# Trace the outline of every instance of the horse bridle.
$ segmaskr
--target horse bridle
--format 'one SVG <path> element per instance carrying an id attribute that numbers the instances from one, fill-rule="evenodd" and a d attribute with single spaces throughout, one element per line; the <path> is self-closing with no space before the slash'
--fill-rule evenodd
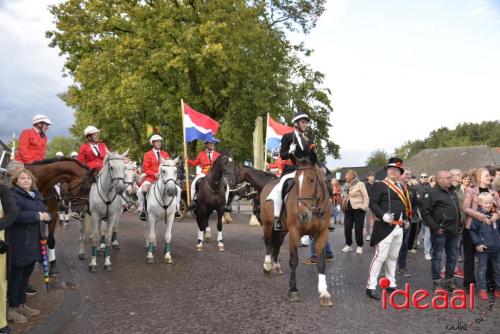
<path id="1" fill-rule="evenodd" d="M 326 206 L 325 208 L 321 208 L 317 206 L 319 198 L 317 196 L 316 197 L 317 193 L 318 186 L 321 186 L 318 174 L 316 168 L 312 167 L 297 167 L 297 171 L 302 170 L 313 170 L 316 172 L 315 175 L 315 184 L 313 192 L 313 195 L 308 197 L 297 197 L 298 202 L 303 204 L 307 209 L 311 211 L 313 215 L 319 218 L 323 217 L 326 211 Z M 312 206 L 310 206 L 304 201 L 312 201 Z"/>
<path id="2" fill-rule="evenodd" d="M 100 177 L 101 175 L 98 176 L 97 183 L 97 192 L 100 198 L 106 205 L 106 213 L 105 217 L 107 218 L 108 217 L 109 209 L 109 205 L 115 200 L 117 196 L 116 185 L 115 181 L 118 180 L 122 180 L 123 182 L 124 178 L 122 177 L 115 177 L 113 178 L 112 174 L 112 170 L 110 165 L 110 161 L 113 160 L 124 160 L 124 158 L 108 158 L 106 161 L 106 165 L 105 167 L 109 168 L 109 178 L 111 181 L 111 186 L 107 191 L 106 193 L 107 201 L 103 197 L 100 191 L 100 181 L 101 181 Z M 109 192 L 113 189 L 115 189 L 114 195 L 112 199 L 109 198 Z"/>
<path id="3" fill-rule="evenodd" d="M 167 205 L 164 201 L 164 196 L 168 188 L 164 187 L 163 193 L 161 195 L 161 202 L 159 198 L 158 200 L 156 188 L 157 189 L 159 193 L 159 183 L 158 181 L 162 180 L 162 182 L 161 182 L 165 187 L 166 186 L 169 181 L 173 182 L 176 187 L 177 185 L 177 180 L 172 178 L 171 178 L 164 180 L 163 175 L 161 175 L 159 180 L 155 181 L 156 187 L 153 187 L 153 193 L 156 200 L 162 207 L 165 211 L 164 219 L 166 225 L 167 221 L 167 216 L 166 212 L 168 209 L 172 204 L 175 197 L 176 196 L 171 196 L 171 200 Z M 168 167 L 172 167 L 174 166 L 170 166 Z M 160 168 L 161 170 L 161 165 Z"/>

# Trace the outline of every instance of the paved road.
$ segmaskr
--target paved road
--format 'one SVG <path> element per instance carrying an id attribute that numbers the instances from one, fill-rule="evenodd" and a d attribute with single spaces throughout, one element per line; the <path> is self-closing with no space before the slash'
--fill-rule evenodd
<path id="1" fill-rule="evenodd" d="M 373 253 L 371 247 L 365 245 L 365 254 L 359 257 L 353 253 L 344 254 L 339 251 L 343 246 L 343 228 L 339 227 L 329 236 L 334 245 L 335 260 L 327 265 L 327 282 L 335 305 L 331 308 L 320 308 L 317 290 L 317 274 L 315 266 L 300 264 L 298 271 L 298 287 L 302 298 L 302 302 L 292 303 L 287 301 L 288 281 L 288 251 L 286 246 L 282 251 L 282 265 L 286 275 L 273 275 L 267 279 L 262 273 L 264 250 L 261 229 L 248 226 L 248 215 L 233 214 L 236 222 L 224 226 L 225 252 L 217 252 L 215 241 L 207 242 L 202 253 L 195 252 L 196 225 L 191 218 L 174 225 L 172 246 L 174 263 L 169 265 L 160 262 L 159 251 L 156 264 L 146 264 L 142 224 L 134 215 L 124 214 L 120 227 L 121 250 L 112 253 L 113 272 L 103 272 L 101 257 L 98 274 L 88 273 L 88 261 L 77 260 L 77 223 L 58 231 L 60 253 L 63 257 L 66 270 L 64 278 L 76 286 L 79 297 L 67 303 L 66 318 L 59 316 L 56 320 L 60 325 L 58 333 L 300 333 L 454 333 L 448 326 L 468 326 L 468 330 L 476 330 L 482 333 L 499 333 L 500 302 L 495 304 L 492 311 L 486 311 L 486 304 L 478 303 L 475 310 L 383 310 L 380 303 L 365 297 L 365 284 L 369 262 Z M 409 254 L 409 271 L 415 276 L 410 279 L 413 287 L 431 289 L 430 264 L 420 254 Z M 309 254 L 308 248 L 300 248 L 300 260 L 305 259 Z M 43 326 L 33 330 L 34 333 L 50 332 Z M 399 279 L 399 286 L 403 285 L 409 279 Z M 483 322 L 475 323 L 483 311 Z M 215 221 L 211 225 L 215 231 Z"/>

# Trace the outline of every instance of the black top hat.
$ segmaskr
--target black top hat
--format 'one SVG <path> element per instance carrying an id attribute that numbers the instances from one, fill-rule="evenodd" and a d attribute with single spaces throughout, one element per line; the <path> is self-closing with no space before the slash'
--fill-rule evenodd
<path id="1" fill-rule="evenodd" d="M 402 174 L 404 173 L 403 162 L 400 158 L 395 157 L 391 157 L 385 167 L 386 170 L 391 167 L 398 168 Z"/>

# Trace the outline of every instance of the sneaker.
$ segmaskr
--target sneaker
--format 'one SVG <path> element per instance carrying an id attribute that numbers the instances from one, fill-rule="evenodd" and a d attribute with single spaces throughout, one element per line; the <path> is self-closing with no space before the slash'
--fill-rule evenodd
<path id="1" fill-rule="evenodd" d="M 380 300 L 381 298 L 380 294 L 374 289 L 366 289 L 366 292 L 367 296 L 371 298 L 376 300 Z"/>
<path id="2" fill-rule="evenodd" d="M 29 284 L 26 290 L 26 295 L 31 296 L 35 295 L 37 294 L 37 290 L 35 289 L 30 285 Z"/>
<path id="3" fill-rule="evenodd" d="M 463 270 L 458 267 L 457 266 L 454 272 L 454 275 L 455 277 L 464 278 L 464 274 Z"/>
<path id="4" fill-rule="evenodd" d="M 7 320 L 18 324 L 23 324 L 28 322 L 28 320 L 25 316 L 18 312 L 20 308 L 16 307 L 16 308 L 9 307 L 7 313 Z"/>
<path id="5" fill-rule="evenodd" d="M 328 262 L 333 261 L 334 257 L 334 255 L 332 254 L 327 254 L 325 257 L 325 261 Z"/>
<path id="6" fill-rule="evenodd" d="M 35 316 L 40 314 L 41 312 L 40 310 L 36 309 L 30 307 L 25 304 L 23 304 L 19 306 L 19 312 L 24 315 Z"/>
<path id="7" fill-rule="evenodd" d="M 362 255 L 363 254 L 363 250 L 361 246 L 360 248 L 359 245 L 356 250 L 356 254 L 358 255 Z"/>
<path id="8" fill-rule="evenodd" d="M 400 269 L 398 272 L 399 275 L 405 277 L 411 277 L 411 274 L 408 273 L 406 269 Z"/>
<path id="9" fill-rule="evenodd" d="M 351 252 L 352 251 L 352 247 L 347 245 L 342 249 L 342 252 L 347 253 L 347 252 Z"/>
<path id="10" fill-rule="evenodd" d="M 367 235 L 366 240 L 366 241 L 370 241 L 371 239 L 371 235 Z"/>
<path id="11" fill-rule="evenodd" d="M 425 256 L 425 260 L 430 261 L 432 258 L 433 257 L 429 254 L 426 254 Z"/>
<path id="12" fill-rule="evenodd" d="M 418 253 L 417 252 L 417 250 L 415 249 L 411 249 L 407 252 L 414 254 Z"/>
<path id="13" fill-rule="evenodd" d="M 141 211 L 139 214 L 139 219 L 143 221 L 146 221 L 147 219 L 146 213 L 145 211 Z"/>
<path id="14" fill-rule="evenodd" d="M 488 300 L 488 294 L 487 290 L 483 289 L 480 289 L 479 292 L 479 298 L 483 300 Z"/>
<path id="15" fill-rule="evenodd" d="M 446 279 L 444 284 L 448 289 L 450 291 L 454 291 L 459 289 L 454 279 Z"/>

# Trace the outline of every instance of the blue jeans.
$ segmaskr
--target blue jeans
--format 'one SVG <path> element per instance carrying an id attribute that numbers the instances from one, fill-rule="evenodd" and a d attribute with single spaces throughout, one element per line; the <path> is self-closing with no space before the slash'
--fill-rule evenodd
<path id="1" fill-rule="evenodd" d="M 316 245 L 315 238 L 314 240 L 311 236 L 310 248 L 311 252 L 311 258 L 316 257 L 317 257 L 316 250 Z M 327 242 L 324 249 L 325 251 L 325 255 L 332 256 L 333 256 L 333 253 L 330 246 L 328 240 Z"/>
<path id="2" fill-rule="evenodd" d="M 446 260 L 445 279 L 452 279 L 454 276 L 454 272 L 458 255 L 457 242 L 460 234 L 453 233 L 448 231 L 444 231 L 441 235 L 437 234 L 433 231 L 431 231 L 432 257 L 431 265 L 432 273 L 432 277 L 434 281 L 440 279 L 441 263 L 441 259 L 443 251 L 444 250 L 446 254 Z"/>
<path id="3" fill-rule="evenodd" d="M 487 288 L 486 276 L 488 260 L 491 258 L 492 265 L 494 270 L 495 290 L 500 292 L 500 251 L 495 252 L 476 252 L 479 260 L 478 277 L 477 284 L 478 282 L 478 288 L 481 289 L 486 290 Z"/>
<path id="4" fill-rule="evenodd" d="M 403 239 L 398 258 L 398 264 L 399 270 L 403 270 L 402 269 L 406 270 L 406 261 L 408 250 L 408 244 L 410 235 L 411 227 L 408 227 L 410 228 L 404 230 L 403 235 Z"/>
<path id="5" fill-rule="evenodd" d="M 428 225 L 422 224 L 422 228 L 421 232 L 423 235 L 424 254 L 424 255 L 431 254 L 431 250 L 430 233 L 430 229 Z"/>

